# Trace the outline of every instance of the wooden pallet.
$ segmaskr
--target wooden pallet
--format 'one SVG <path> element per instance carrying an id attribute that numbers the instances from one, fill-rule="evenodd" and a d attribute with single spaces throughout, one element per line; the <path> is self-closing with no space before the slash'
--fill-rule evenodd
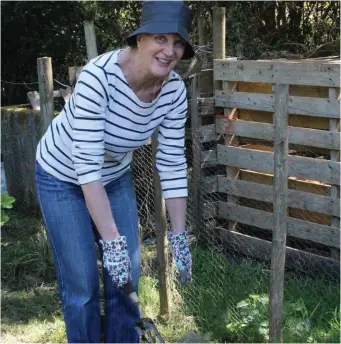
<path id="1" fill-rule="evenodd" d="M 206 202 L 202 210 L 205 220 L 212 217 L 227 219 L 229 231 L 236 231 L 236 224 L 257 227 L 261 230 L 271 231 L 273 227 L 272 220 L 274 158 L 273 145 L 275 136 L 274 121 L 275 96 L 274 91 L 274 84 L 279 83 L 289 84 L 289 98 L 288 103 L 289 117 L 288 140 L 291 154 L 287 157 L 289 178 L 288 185 L 288 236 L 329 248 L 331 258 L 338 260 L 340 244 L 340 164 L 339 159 L 340 151 L 340 61 L 334 60 L 312 61 L 252 61 L 214 60 L 214 80 L 222 81 L 223 89 L 215 90 L 214 105 L 211 98 L 203 100 L 206 104 L 204 111 L 198 111 L 198 117 L 204 117 L 206 113 L 216 112 L 215 123 L 199 126 L 198 131 L 201 144 L 213 141 L 217 142 L 216 148 L 200 151 L 200 168 L 225 166 L 225 173 L 210 177 L 201 176 L 202 193 L 213 195 L 217 193 L 226 195 L 226 201 Z M 254 204 L 256 200 L 261 205 L 267 205 L 266 210 Z M 311 155 L 305 156 L 302 152 L 307 151 Z"/>

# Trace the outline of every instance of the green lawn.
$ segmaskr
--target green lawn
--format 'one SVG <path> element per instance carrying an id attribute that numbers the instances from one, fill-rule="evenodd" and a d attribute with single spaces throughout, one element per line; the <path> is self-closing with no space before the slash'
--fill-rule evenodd
<path id="1" fill-rule="evenodd" d="M 140 283 L 140 297 L 145 315 L 156 319 L 159 330 L 167 341 L 173 342 L 189 330 L 196 331 L 211 342 L 266 342 L 268 338 L 268 280 L 269 272 L 267 266 L 246 261 L 232 262 L 221 253 L 193 249 L 193 285 L 180 289 L 175 282 L 171 284 L 172 311 L 168 319 L 157 320 L 159 306 L 158 285 L 155 266 L 155 247 L 146 245 L 143 250 L 142 277 Z M 11 211 L 10 220 L 2 229 L 2 310 L 1 317 L 2 325 L 1 334 L 3 343 L 16 342 L 66 342 L 64 325 L 56 285 L 53 265 L 46 236 L 40 220 Z M 300 279 L 296 276 L 287 274 L 285 282 L 285 293 L 283 342 L 321 342 L 340 343 L 340 295 L 339 282 L 308 278 Z"/>

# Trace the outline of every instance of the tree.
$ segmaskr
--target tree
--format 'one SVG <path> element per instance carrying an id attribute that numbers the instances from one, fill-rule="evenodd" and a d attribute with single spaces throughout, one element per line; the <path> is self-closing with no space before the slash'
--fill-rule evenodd
<path id="1" fill-rule="evenodd" d="M 13 1 L 1 3 L 2 57 L 2 80 L 18 82 L 37 82 L 36 59 L 43 56 L 52 56 L 54 78 L 68 85 L 68 66 L 84 65 L 87 59 L 83 25 L 85 19 L 94 20 L 99 54 L 111 49 L 124 46 L 126 36 L 138 26 L 142 1 L 127 1 Z M 318 50 L 318 55 L 339 54 L 337 42 L 340 37 L 340 2 L 334 1 L 185 1 L 192 9 L 194 13 L 193 29 L 191 35 L 194 44 L 198 44 L 198 34 L 196 26 L 196 17 L 203 16 L 206 21 L 209 42 L 212 46 L 212 9 L 216 6 L 227 7 L 227 42 L 227 55 L 250 59 L 268 57 L 271 52 L 283 57 L 293 54 L 300 56 L 308 56 L 323 44 L 333 41 L 337 43 L 326 45 Z M 1 81 L 2 105 L 27 103 L 27 88 L 37 90 L 39 85 L 12 85 Z"/>

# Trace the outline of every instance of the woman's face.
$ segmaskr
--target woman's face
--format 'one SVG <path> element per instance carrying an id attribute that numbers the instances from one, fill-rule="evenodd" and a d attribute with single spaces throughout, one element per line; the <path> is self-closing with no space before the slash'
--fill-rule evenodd
<path id="1" fill-rule="evenodd" d="M 143 59 L 143 63 L 146 68 L 150 69 L 150 72 L 153 76 L 162 78 L 168 75 L 168 74 L 182 58 L 185 50 L 186 42 L 177 34 L 143 34 L 138 37 L 137 41 L 139 56 Z"/>

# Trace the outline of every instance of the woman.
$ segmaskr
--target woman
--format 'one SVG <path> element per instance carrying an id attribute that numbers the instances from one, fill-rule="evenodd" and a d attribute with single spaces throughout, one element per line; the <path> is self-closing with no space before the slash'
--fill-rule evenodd
<path id="1" fill-rule="evenodd" d="M 184 152 L 184 128 L 187 110 L 186 90 L 183 81 L 172 70 L 180 60 L 193 57 L 194 52 L 188 36 L 192 13 L 182 2 L 144 2 L 140 27 L 127 38 L 128 48 L 104 54 L 90 61 L 81 72 L 72 96 L 58 116 L 53 120 L 37 148 L 36 184 L 41 207 L 51 243 L 66 326 L 68 342 L 100 342 L 100 293 L 95 244 L 95 240 L 99 243 L 104 269 L 105 316 L 104 330 L 106 342 L 138 342 L 138 335 L 133 326 L 138 319 L 138 312 L 120 288 L 131 280 L 136 290 L 138 285 L 140 258 L 138 220 L 135 194 L 130 167 L 133 151 L 144 144 L 157 127 L 159 131 L 158 138 L 157 166 L 172 228 L 168 233 L 175 261 L 183 283 L 191 282 L 191 260 L 185 226 L 187 187 L 186 171 L 187 167 Z"/>

